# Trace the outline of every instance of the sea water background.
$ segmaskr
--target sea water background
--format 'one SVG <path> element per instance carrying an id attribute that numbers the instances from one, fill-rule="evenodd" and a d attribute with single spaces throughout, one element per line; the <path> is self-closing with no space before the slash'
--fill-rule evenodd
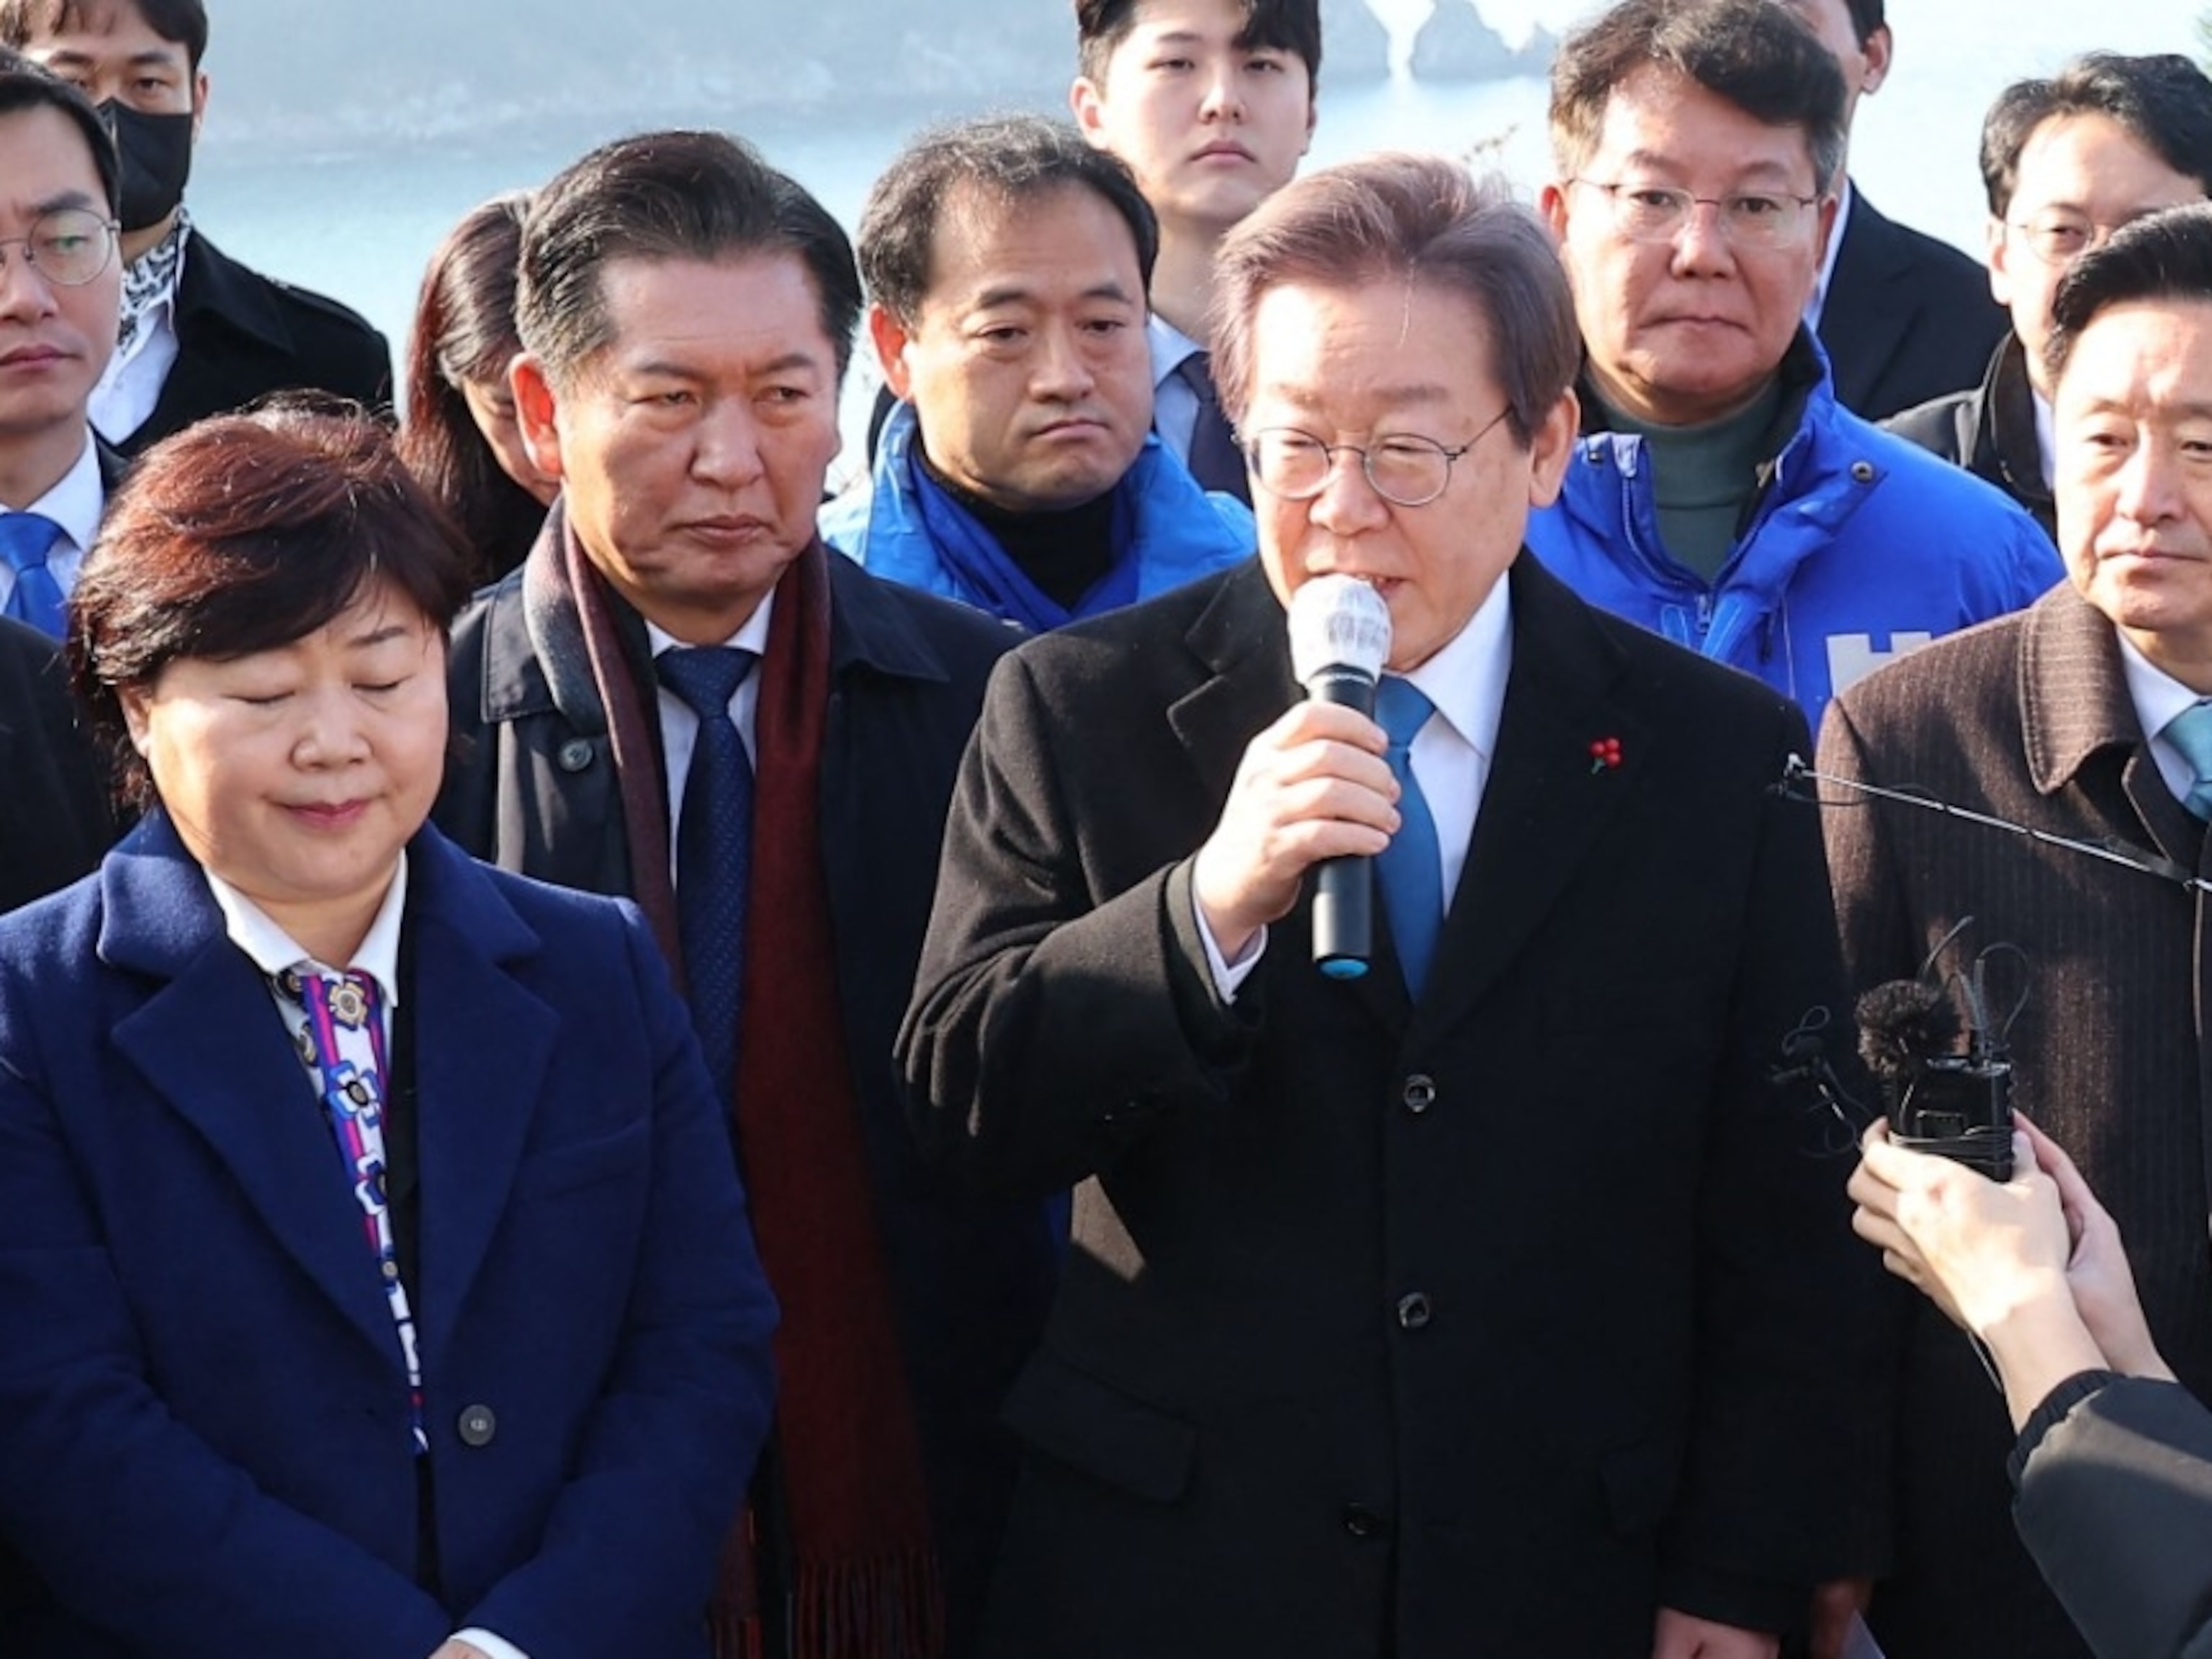
<path id="1" fill-rule="evenodd" d="M 277 155 L 224 142 L 220 54 L 208 129 L 188 197 L 196 220 L 230 252 L 265 270 L 342 299 L 369 316 L 401 350 L 422 264 L 447 228 L 465 209 L 496 191 L 538 184 L 594 143 L 672 118 L 641 85 L 633 117 L 587 126 L 553 122 L 523 137 L 424 142 L 398 132 L 379 146 L 319 147 L 310 133 Z M 1984 214 L 1976 159 L 1980 118 L 1996 93 L 2013 79 L 2051 71 L 2073 54 L 2094 48 L 2203 54 L 2195 0 L 2105 0 L 2092 8 L 2068 0 L 1889 0 L 1897 52 L 1889 82 L 1860 106 L 1851 156 L 1852 176 L 1884 212 L 1980 254 Z M 1331 81 L 1325 63 L 1310 167 L 1386 147 L 1472 155 L 1504 173 L 1529 199 L 1550 172 L 1544 133 L 1545 84 L 1534 78 L 1438 85 L 1399 78 L 1357 85 Z M 909 135 L 931 121 L 974 112 L 902 99 L 896 62 L 884 64 L 880 86 L 852 88 L 834 110 L 812 117 L 730 110 L 679 112 L 684 121 L 715 123 L 745 136 L 852 226 L 869 185 Z M 1516 42 L 1535 23 L 1560 31 L 1592 9 L 1581 0 L 1478 0 L 1484 20 Z M 1426 15 L 1431 0 L 1370 0 L 1379 16 L 1400 29 Z M 1064 111 L 1065 78 L 1039 86 L 1028 106 L 1054 114 Z M 416 48 L 433 64 L 439 43 L 427 39 Z"/>

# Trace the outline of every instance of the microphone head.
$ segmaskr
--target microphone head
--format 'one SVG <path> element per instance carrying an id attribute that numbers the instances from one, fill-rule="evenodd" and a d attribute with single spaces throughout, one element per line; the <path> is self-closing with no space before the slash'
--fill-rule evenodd
<path id="1" fill-rule="evenodd" d="M 1371 681 L 1379 679 L 1390 650 L 1392 630 L 1388 605 L 1370 584 L 1354 576 L 1333 574 L 1312 578 L 1296 589 L 1288 608 L 1291 655 L 1295 678 L 1304 685 L 1327 669 L 1352 670 Z"/>
<path id="2" fill-rule="evenodd" d="M 1961 1029 L 1956 1010 L 1941 988 L 1917 980 L 1888 981 L 1871 988 L 1859 999 L 1855 1012 L 1860 1029 L 1860 1053 L 1870 1072 L 1885 1083 L 1904 1083 L 1928 1061 L 1949 1055 L 1955 1050 Z"/>

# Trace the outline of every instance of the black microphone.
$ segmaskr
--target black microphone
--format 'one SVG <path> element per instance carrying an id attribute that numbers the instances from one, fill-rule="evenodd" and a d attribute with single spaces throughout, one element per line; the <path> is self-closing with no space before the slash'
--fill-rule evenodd
<path id="1" fill-rule="evenodd" d="M 1289 606 L 1290 647 L 1294 675 L 1314 701 L 1348 707 L 1372 719 L 1378 681 L 1391 646 L 1391 619 L 1386 603 L 1370 584 L 1352 576 L 1332 574 L 1312 578 L 1296 589 Z M 1369 858 L 1347 856 L 1322 860 L 1316 867 L 1312 926 L 1314 960 L 1323 974 L 1335 979 L 1354 979 L 1366 973 L 1372 948 L 1372 874 Z"/>

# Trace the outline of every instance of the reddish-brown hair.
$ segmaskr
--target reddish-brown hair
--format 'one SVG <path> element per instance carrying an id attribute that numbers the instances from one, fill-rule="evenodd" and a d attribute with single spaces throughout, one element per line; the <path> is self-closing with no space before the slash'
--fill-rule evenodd
<path id="1" fill-rule="evenodd" d="M 170 663 L 182 658 L 227 659 L 288 645 L 328 624 L 373 584 L 386 583 L 442 632 L 470 593 L 466 549 L 453 520 L 400 462 L 383 427 L 363 412 L 283 404 L 246 414 L 212 417 L 160 442 L 139 459 L 109 508 L 71 599 L 68 655 L 76 688 L 113 762 L 120 798 L 142 806 L 152 801 L 152 779 L 129 740 L 120 694 L 153 686 Z"/>

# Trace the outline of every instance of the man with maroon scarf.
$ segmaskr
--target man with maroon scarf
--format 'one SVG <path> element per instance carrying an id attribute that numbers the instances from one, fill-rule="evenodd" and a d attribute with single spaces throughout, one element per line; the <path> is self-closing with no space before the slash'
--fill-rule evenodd
<path id="1" fill-rule="evenodd" d="M 1002 1523 L 1015 1458 L 995 1419 L 1001 1396 L 1038 1334 L 1055 1258 L 1042 1209 L 956 1194 L 915 1156 L 890 1048 L 927 925 L 945 807 L 987 676 L 1013 635 L 983 616 L 879 580 L 825 550 L 813 532 L 861 289 L 846 236 L 810 195 L 729 138 L 664 132 L 618 141 L 586 155 L 545 187 L 525 233 L 513 389 L 533 460 L 563 486 L 544 535 L 520 571 L 480 597 L 455 628 L 451 663 L 457 750 L 437 819 L 462 844 L 510 869 L 638 901 L 689 993 L 704 1048 L 732 1088 L 733 1149 L 744 1167 L 761 1253 L 785 1313 L 775 1344 L 781 1390 L 776 1439 L 732 1546 L 714 1615 L 719 1650 L 810 1659 L 932 1659 L 965 1651 Z"/>

